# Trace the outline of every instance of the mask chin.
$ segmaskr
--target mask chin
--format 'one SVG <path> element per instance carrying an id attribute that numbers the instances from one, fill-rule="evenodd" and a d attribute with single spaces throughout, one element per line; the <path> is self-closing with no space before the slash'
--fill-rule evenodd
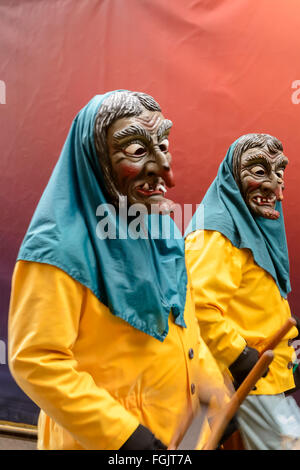
<path id="1" fill-rule="evenodd" d="M 176 205 L 173 201 L 169 199 L 163 198 L 164 199 L 160 202 L 154 203 L 151 204 L 151 212 L 154 213 L 158 213 L 164 215 L 171 214 L 169 213 L 175 212 L 176 206 Z"/>

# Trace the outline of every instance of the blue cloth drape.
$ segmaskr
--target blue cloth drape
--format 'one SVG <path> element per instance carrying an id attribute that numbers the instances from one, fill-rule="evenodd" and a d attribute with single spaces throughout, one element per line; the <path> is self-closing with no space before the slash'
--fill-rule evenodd
<path id="1" fill-rule="evenodd" d="M 170 217 L 155 215 L 144 216 L 148 236 L 143 239 L 124 238 L 124 226 L 121 237 L 100 239 L 96 231 L 98 220 L 96 214 L 97 207 L 101 204 L 108 206 L 106 216 L 111 223 L 116 225 L 116 234 L 121 227 L 121 222 L 107 203 L 103 177 L 94 142 L 94 128 L 95 118 L 101 104 L 107 95 L 97 95 L 79 112 L 73 122 L 59 159 L 35 212 L 19 252 L 18 259 L 50 264 L 56 266 L 87 287 L 110 309 L 111 313 L 121 318 L 136 328 L 163 342 L 168 332 L 168 315 L 172 312 L 178 325 L 185 326 L 183 314 L 185 305 L 187 278 L 184 257 L 184 243 Z M 171 227 L 171 236 L 168 240 L 162 236 L 164 228 L 168 223 Z M 160 236 L 154 237 L 150 236 L 154 226 Z"/>

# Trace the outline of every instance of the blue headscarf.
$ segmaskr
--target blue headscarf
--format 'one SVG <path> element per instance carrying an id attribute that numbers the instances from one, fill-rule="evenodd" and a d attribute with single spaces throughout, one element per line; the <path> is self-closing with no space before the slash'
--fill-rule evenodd
<path id="1" fill-rule="evenodd" d="M 276 209 L 281 214 L 278 219 L 272 220 L 252 215 L 243 198 L 233 175 L 233 157 L 234 149 L 238 139 L 229 148 L 225 158 L 220 166 L 216 177 L 204 197 L 202 203 L 196 211 L 203 211 L 202 217 L 195 213 L 186 231 L 185 236 L 198 229 L 217 231 L 221 233 L 230 240 L 233 245 L 238 248 L 247 248 L 251 250 L 255 262 L 272 276 L 278 287 L 282 297 L 286 298 L 291 289 L 289 275 L 289 261 L 283 214 L 281 202 L 276 202 Z"/>
<path id="2" fill-rule="evenodd" d="M 121 318 L 134 327 L 161 341 L 168 335 L 168 314 L 172 311 L 176 324 L 185 327 L 183 314 L 185 305 L 187 278 L 184 257 L 184 242 L 171 218 L 167 216 L 145 216 L 149 233 L 147 238 L 132 239 L 123 237 L 114 239 L 100 239 L 96 232 L 97 226 L 96 209 L 101 204 L 107 204 L 104 180 L 94 142 L 94 124 L 97 113 L 104 99 L 114 91 L 103 95 L 96 95 L 75 117 L 58 161 L 34 214 L 18 255 L 18 260 L 24 260 L 50 264 L 63 270 L 73 278 L 91 290 L 100 301 L 109 308 L 111 313 Z M 108 204 L 106 216 L 119 230 L 119 218 L 115 218 Z M 170 224 L 173 237 L 164 240 L 162 233 L 166 224 Z M 151 229 L 154 224 L 157 237 L 151 238 Z"/>

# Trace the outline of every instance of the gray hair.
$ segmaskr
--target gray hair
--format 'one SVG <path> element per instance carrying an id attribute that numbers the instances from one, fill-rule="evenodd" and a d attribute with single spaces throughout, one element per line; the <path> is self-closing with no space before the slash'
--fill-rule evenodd
<path id="1" fill-rule="evenodd" d="M 140 92 L 124 91 L 120 90 L 109 95 L 103 102 L 100 107 L 95 120 L 94 129 L 94 139 L 96 148 L 99 158 L 99 160 L 107 190 L 114 203 L 117 203 L 118 193 L 113 180 L 111 161 L 110 161 L 107 143 L 107 131 L 114 121 L 126 117 L 136 116 L 141 114 L 145 108 L 151 111 L 161 111 L 159 104 L 149 95 Z"/>

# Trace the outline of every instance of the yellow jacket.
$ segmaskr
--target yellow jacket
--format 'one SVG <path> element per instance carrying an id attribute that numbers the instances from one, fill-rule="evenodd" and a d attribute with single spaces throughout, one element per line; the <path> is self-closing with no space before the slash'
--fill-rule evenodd
<path id="1" fill-rule="evenodd" d="M 278 287 L 271 276 L 254 262 L 251 251 L 247 249 L 239 249 L 233 246 L 227 238 L 217 231 L 203 231 L 197 230 L 189 235 L 186 240 L 186 261 L 190 274 L 191 285 L 196 307 L 196 314 L 199 321 L 202 336 L 222 370 L 232 364 L 242 351 L 246 344 L 261 351 L 270 337 L 280 328 L 291 315 L 288 301 L 281 297 Z M 267 376 L 259 380 L 257 384 L 257 390 L 250 392 L 254 394 L 275 394 L 283 392 L 294 387 L 294 381 L 292 371 L 292 361 L 295 354 L 290 340 L 297 336 L 297 330 L 294 326 L 274 351 L 275 356 Z"/>
<path id="2" fill-rule="evenodd" d="M 191 295 L 188 288 L 184 316 L 187 328 L 181 328 L 174 323 L 171 314 L 169 320 L 169 332 L 163 343 L 134 328 L 109 312 L 108 308 L 99 302 L 90 290 L 74 280 L 61 270 L 51 265 L 19 261 L 14 271 L 9 318 L 9 362 L 11 371 L 18 384 L 41 409 L 38 426 L 39 433 L 38 449 L 119 449 L 140 423 L 149 428 L 167 446 L 188 408 L 197 408 L 197 387 L 206 382 L 207 375 L 214 376 L 221 383 L 222 377 L 214 360 L 200 336 Z"/>

